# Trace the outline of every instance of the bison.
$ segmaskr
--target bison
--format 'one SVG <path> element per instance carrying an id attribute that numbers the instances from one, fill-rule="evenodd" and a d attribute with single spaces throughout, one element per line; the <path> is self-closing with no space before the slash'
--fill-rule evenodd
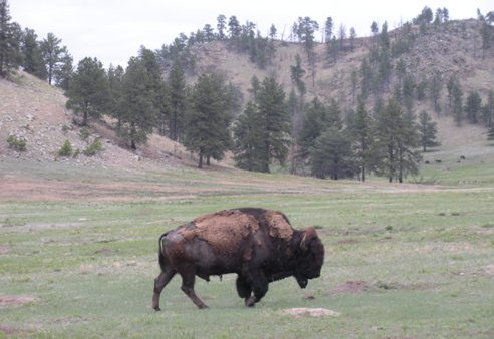
<path id="1" fill-rule="evenodd" d="M 255 208 L 243 208 L 222 211 L 198 217 L 191 222 L 160 236 L 158 260 L 161 272 L 155 280 L 152 301 L 152 308 L 159 312 L 159 300 L 161 291 L 178 272 L 182 278 L 182 290 L 200 309 L 209 307 L 194 293 L 195 276 L 209 281 L 210 276 L 237 273 L 236 284 L 238 295 L 245 300 L 245 305 L 251 307 L 261 300 L 266 293 L 270 282 L 293 276 L 301 288 L 306 288 L 309 279 L 319 277 L 324 258 L 324 248 L 313 227 L 302 231 L 294 230 L 286 216 L 280 212 Z"/>

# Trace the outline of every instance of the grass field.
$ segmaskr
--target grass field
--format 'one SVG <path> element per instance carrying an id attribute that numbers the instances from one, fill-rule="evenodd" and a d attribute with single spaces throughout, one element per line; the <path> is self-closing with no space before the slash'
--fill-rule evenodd
<path id="1" fill-rule="evenodd" d="M 73 338 L 494 338 L 494 170 L 492 165 L 480 166 L 474 162 L 455 165 L 454 156 L 425 168 L 419 181 L 436 185 L 390 185 L 378 179 L 368 183 L 322 181 L 278 175 L 246 174 L 232 170 L 204 171 L 182 168 L 152 169 L 141 173 L 114 169 L 78 167 L 67 164 L 4 160 L 0 164 L 0 337 Z M 234 276 L 214 277 L 210 284 L 198 279 L 195 291 L 212 308 L 200 311 L 180 290 L 180 280 L 177 276 L 161 294 L 161 313 L 150 308 L 153 280 L 159 272 L 156 255 L 159 235 L 199 215 L 223 209 L 247 206 L 271 208 L 285 212 L 295 228 L 315 226 L 327 250 L 321 278 L 310 281 L 306 290 L 301 290 L 292 278 L 271 284 L 268 294 L 254 309 L 248 309 L 236 294 Z M 291 316 L 282 311 L 295 307 L 324 308 L 338 312 L 339 316 Z"/>

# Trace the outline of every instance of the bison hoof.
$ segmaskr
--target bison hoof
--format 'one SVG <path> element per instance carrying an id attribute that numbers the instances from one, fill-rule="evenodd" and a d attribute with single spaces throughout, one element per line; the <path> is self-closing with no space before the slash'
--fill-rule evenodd
<path id="1" fill-rule="evenodd" d="M 209 307 L 207 305 L 203 304 L 198 306 L 200 310 L 201 309 L 208 309 Z"/>
<path id="2" fill-rule="evenodd" d="M 156 311 L 161 311 L 160 307 L 158 306 L 153 306 L 153 309 Z"/>
<path id="3" fill-rule="evenodd" d="M 245 305 L 248 307 L 255 307 L 255 303 L 256 303 L 255 297 L 251 296 L 251 297 L 245 299 Z"/>

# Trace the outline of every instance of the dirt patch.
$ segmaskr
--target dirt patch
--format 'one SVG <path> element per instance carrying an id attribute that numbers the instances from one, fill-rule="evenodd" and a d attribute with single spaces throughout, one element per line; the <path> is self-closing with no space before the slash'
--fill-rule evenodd
<path id="1" fill-rule="evenodd" d="M 285 215 L 280 212 L 274 211 L 269 210 L 264 213 L 264 217 L 265 217 L 268 223 L 269 229 L 269 235 L 274 238 L 289 239 L 291 238 L 294 232 Z"/>
<path id="2" fill-rule="evenodd" d="M 331 290 L 330 294 L 355 294 L 362 293 L 369 290 L 371 288 L 371 284 L 365 281 L 347 281 L 347 282 L 341 285 L 337 286 L 332 290 Z"/>
<path id="3" fill-rule="evenodd" d="M 336 317 L 340 315 L 340 313 L 335 311 L 323 308 L 289 308 L 291 309 L 286 309 L 282 311 L 283 314 L 296 316 L 297 317 L 303 316 L 318 317 L 329 316 Z"/>
<path id="4" fill-rule="evenodd" d="M 11 250 L 10 247 L 4 246 L 0 246 L 0 255 L 8 254 Z"/>
<path id="5" fill-rule="evenodd" d="M 259 228 L 259 224 L 255 218 L 238 210 L 226 210 L 212 214 L 208 214 L 194 219 L 192 223 L 178 230 L 178 231 L 184 238 L 189 240 L 197 237 L 209 243 L 216 251 L 224 253 L 233 253 L 237 251 L 243 240 L 253 233 L 257 232 Z"/>
<path id="6" fill-rule="evenodd" d="M 494 276 L 494 264 L 489 264 L 491 265 L 487 265 L 484 269 L 485 273 L 490 276 Z"/>
<path id="7" fill-rule="evenodd" d="M 346 238 L 348 239 L 343 239 L 338 241 L 337 244 L 340 245 L 352 245 L 358 243 L 358 241 L 354 239 L 350 238 Z"/>
<path id="8" fill-rule="evenodd" d="M 2 332 L 7 335 L 26 334 L 32 333 L 32 331 L 15 329 L 11 328 L 6 326 L 0 325 L 0 332 Z"/>
<path id="9" fill-rule="evenodd" d="M 31 303 L 36 301 L 37 299 L 33 297 L 27 296 L 0 296 L 0 307 L 7 306 L 5 307 L 12 306 L 19 306 L 25 304 Z"/>

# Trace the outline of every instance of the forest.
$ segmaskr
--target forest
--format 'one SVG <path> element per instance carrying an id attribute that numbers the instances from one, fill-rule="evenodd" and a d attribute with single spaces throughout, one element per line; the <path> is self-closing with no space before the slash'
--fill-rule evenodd
<path id="1" fill-rule="evenodd" d="M 453 116 L 457 124 L 480 124 L 488 128 L 487 139 L 494 140 L 494 90 L 482 99 L 478 91 L 463 92 L 460 78 L 455 73 L 447 77 L 435 72 L 427 79 L 416 80 L 401 57 L 410 51 L 418 38 L 436 30 L 454 25 L 446 8 L 439 8 L 434 12 L 428 7 L 391 34 L 386 21 L 380 28 L 375 20 L 370 24 L 371 42 L 359 68 L 351 70 L 352 107 L 345 107 L 335 98 L 328 100 L 309 94 L 307 89 L 314 86 L 316 74 L 316 46 L 324 46 L 324 67 L 331 67 L 346 53 L 353 51 L 358 37 L 352 27 L 347 34 L 345 26 L 333 27 L 333 19 L 328 16 L 321 30 L 318 22 L 308 17 L 299 17 L 292 25 L 288 39 L 278 36 L 277 28 L 273 24 L 268 35 L 263 37 L 251 20 L 242 25 L 236 16 L 218 15 L 216 26 L 209 24 L 188 35 L 182 33 L 172 43 L 154 51 L 141 46 L 136 56 L 130 57 L 126 67 L 110 65 L 107 70 L 96 57 L 86 57 L 75 64 L 67 48 L 53 32 L 42 38 L 38 37 L 34 29 L 24 28 L 10 18 L 8 0 L 0 0 L 0 76 L 8 78 L 10 73 L 20 68 L 64 90 L 67 98 L 67 106 L 74 114 L 74 121 L 81 126 L 90 126 L 91 122 L 104 117 L 111 120 L 119 136 L 131 150 L 137 149 L 151 133 L 159 133 L 183 144 L 198 157 L 198 167 L 202 168 L 232 152 L 236 166 L 249 171 L 268 173 L 275 169 L 298 175 L 332 179 L 353 178 L 364 182 L 369 173 L 402 183 L 405 177 L 417 174 L 423 153 L 438 146 L 437 129 L 432 113 Z M 218 41 L 228 49 L 247 56 L 261 70 L 272 63 L 278 47 L 288 44 L 297 44 L 303 47 L 305 63 L 297 56 L 290 67 L 291 88 L 286 88 L 273 76 L 251 78 L 249 91 L 245 93 L 224 74 L 212 71 L 198 73 L 195 47 Z M 482 56 L 492 48 L 494 41 L 494 11 L 483 15 L 479 10 L 477 16 Z M 447 92 L 448 104 L 440 106 L 438 99 L 443 87 Z M 416 110 L 416 105 L 430 101 L 430 110 Z M 322 41 L 316 41 L 316 32 L 322 31 Z M 187 81 L 194 75 L 196 82 Z"/>

